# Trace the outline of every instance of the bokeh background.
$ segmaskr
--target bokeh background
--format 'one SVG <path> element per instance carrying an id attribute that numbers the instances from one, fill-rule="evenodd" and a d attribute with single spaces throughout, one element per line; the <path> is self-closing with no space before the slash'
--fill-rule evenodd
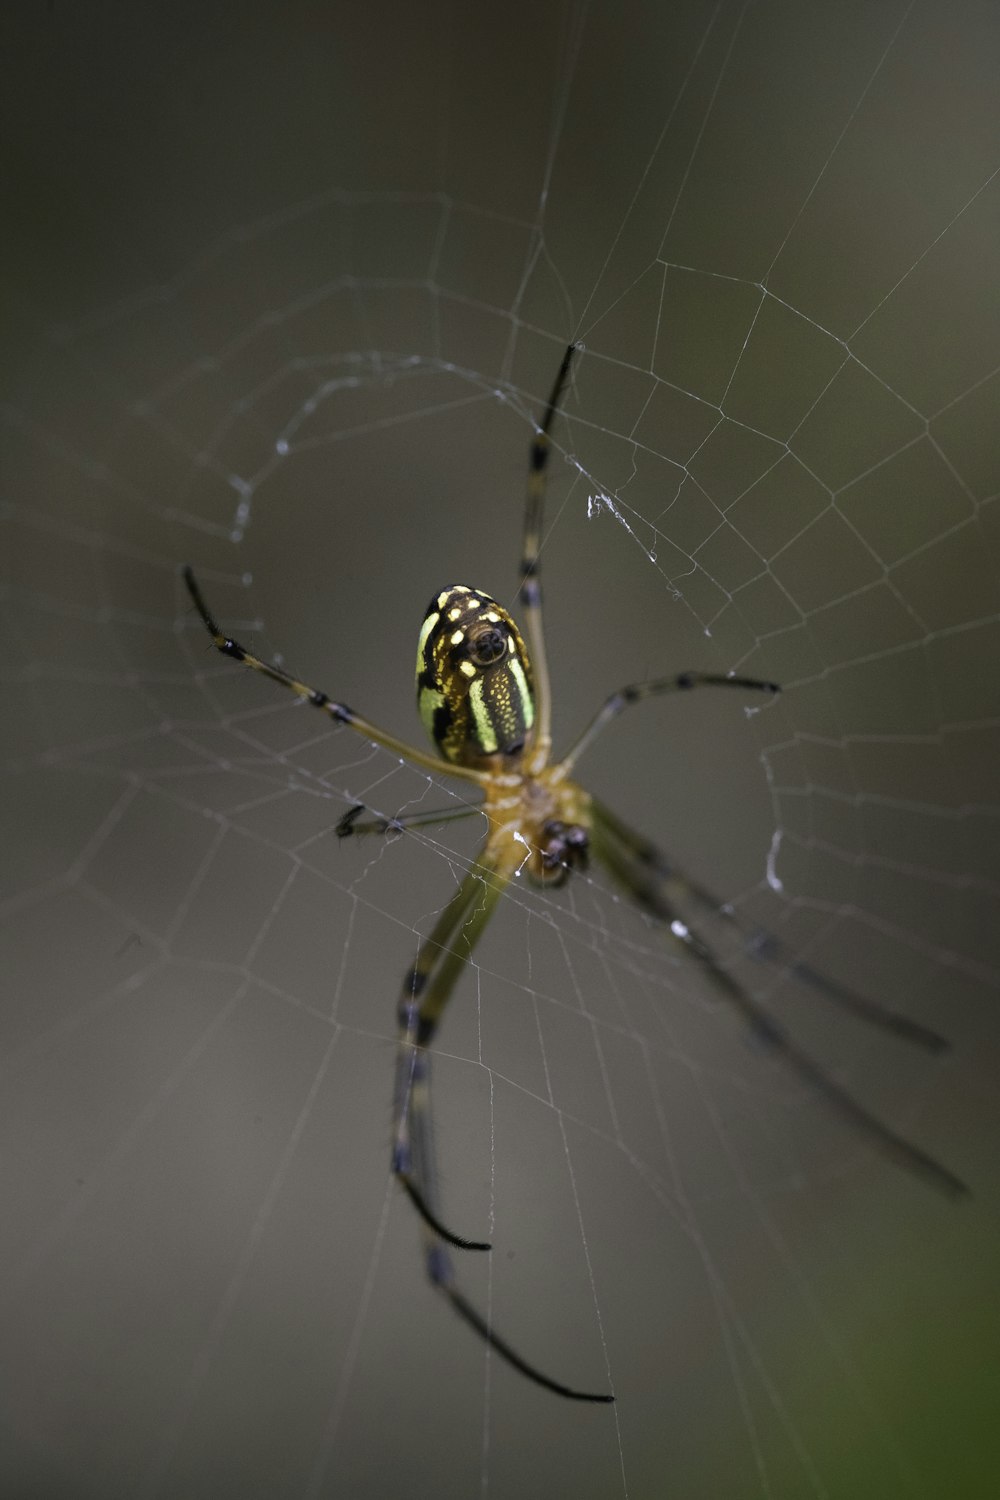
<path id="1" fill-rule="evenodd" d="M 0 1489 L 9 1497 L 280 1496 L 979 1497 L 996 1473 L 998 515 L 1000 19 L 990 3 L 453 4 L 72 5 L 8 4 L 0 21 L 3 131 L 3 905 Z M 179 581 L 188 560 L 227 627 L 399 734 L 414 737 L 412 651 L 430 593 L 462 579 L 512 601 L 530 427 L 569 338 L 584 344 L 557 431 L 544 563 L 557 733 L 564 743 L 620 683 L 691 666 L 779 678 L 786 692 L 766 705 L 724 692 L 647 704 L 609 730 L 580 770 L 752 928 L 778 932 L 787 957 L 773 969 L 749 964 L 720 923 L 726 961 L 867 1106 L 968 1180 L 974 1196 L 950 1203 L 875 1155 L 749 1042 L 698 976 L 595 870 L 556 895 L 512 887 L 457 994 L 435 1058 L 441 1172 L 450 1221 L 496 1246 L 462 1283 L 523 1353 L 560 1379 L 617 1394 L 614 1409 L 563 1404 L 498 1365 L 425 1284 L 415 1223 L 387 1178 L 394 1003 L 400 975 L 475 851 L 479 818 L 388 840 L 338 841 L 335 823 L 356 799 L 382 812 L 455 807 L 457 788 L 410 769 L 212 654 Z M 938 1029 L 953 1045 L 934 1059 L 842 1016 L 792 980 L 795 958 Z"/>

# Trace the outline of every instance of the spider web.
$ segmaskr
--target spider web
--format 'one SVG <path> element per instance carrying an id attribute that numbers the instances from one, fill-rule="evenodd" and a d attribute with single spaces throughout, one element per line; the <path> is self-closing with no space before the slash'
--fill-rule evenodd
<path id="1" fill-rule="evenodd" d="M 4 423 L 5 1004 L 3 1010 L 3 1489 L 16 1495 L 971 1496 L 989 1493 L 995 1207 L 996 950 L 998 211 L 997 23 L 990 5 L 780 5 L 365 8 L 358 18 L 287 4 L 266 15 L 33 11 L 14 26 L 4 91 L 11 188 Z M 417 944 L 475 856 L 479 818 L 383 839 L 337 840 L 336 821 L 358 799 L 380 813 L 456 808 L 462 797 L 212 654 L 178 578 L 190 560 L 225 627 L 399 734 L 414 737 L 412 647 L 431 591 L 461 580 L 513 601 L 530 426 L 570 337 L 585 344 L 556 434 L 543 561 L 557 738 L 564 745 L 621 683 L 691 667 L 773 676 L 786 691 L 764 706 L 725 692 L 643 704 L 609 730 L 580 766 L 581 779 L 789 955 L 772 969 L 749 962 L 723 921 L 710 926 L 727 962 L 839 1080 L 972 1184 L 974 1200 L 953 1206 L 885 1164 L 747 1040 L 699 976 L 596 870 L 551 894 L 513 884 L 456 994 L 435 1055 L 435 1106 L 448 1222 L 495 1247 L 460 1270 L 464 1287 L 517 1347 L 555 1377 L 618 1396 L 607 1411 L 556 1402 L 501 1367 L 426 1287 L 412 1215 L 387 1176 L 395 994 Z M 953 1051 L 930 1060 L 841 1015 L 790 979 L 800 960 L 948 1035 Z"/>

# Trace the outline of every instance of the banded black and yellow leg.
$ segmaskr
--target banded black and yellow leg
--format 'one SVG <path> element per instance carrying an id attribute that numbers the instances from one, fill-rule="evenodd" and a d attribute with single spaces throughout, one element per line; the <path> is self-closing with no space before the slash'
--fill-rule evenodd
<path id="1" fill-rule="evenodd" d="M 446 1245 L 468 1250 L 488 1251 L 491 1245 L 458 1237 L 443 1224 L 438 1206 L 432 1114 L 429 1045 L 455 986 L 507 882 L 488 866 L 466 876 L 418 951 L 416 962 L 404 981 L 400 1007 L 400 1032 L 397 1059 L 395 1112 L 396 1118 L 392 1168 L 418 1213 L 424 1227 L 427 1276 L 459 1315 L 501 1358 L 533 1382 L 568 1399 L 595 1402 L 614 1401 L 610 1394 L 582 1392 L 550 1378 L 527 1361 L 494 1328 L 456 1286 L 454 1269 Z"/>
<path id="2" fill-rule="evenodd" d="M 601 824 L 607 836 L 618 840 L 625 854 L 655 873 L 664 899 L 676 905 L 675 916 L 679 917 L 684 907 L 697 907 L 711 919 L 724 924 L 738 935 L 744 952 L 750 958 L 773 965 L 811 988 L 825 1000 L 851 1016 L 932 1053 L 947 1051 L 950 1043 L 942 1035 L 899 1012 L 841 985 L 799 959 L 770 931 L 758 927 L 750 929 L 708 890 L 671 865 L 655 844 L 636 833 L 599 800 L 591 798 L 591 816 Z"/>
<path id="3" fill-rule="evenodd" d="M 882 1122 L 833 1079 L 729 973 L 703 938 L 680 916 L 661 875 L 648 860 L 641 860 L 624 842 L 598 804 L 592 805 L 591 849 L 642 908 L 665 924 L 675 940 L 697 960 L 721 997 L 740 1018 L 755 1039 L 775 1055 L 785 1069 L 806 1084 L 832 1112 L 853 1128 L 870 1147 L 951 1199 L 968 1195 L 969 1189 L 954 1173 Z"/>
<path id="4" fill-rule="evenodd" d="M 495 907 L 506 881 L 487 868 L 468 873 L 440 915 L 429 936 L 420 943 L 415 964 L 404 979 L 399 1007 L 399 1030 L 394 1107 L 394 1139 L 392 1169 L 424 1222 L 442 1239 L 461 1249 L 489 1250 L 488 1243 L 467 1240 L 451 1232 L 442 1222 L 438 1211 L 431 1111 L 429 1046 L 456 983 Z"/>
<path id="5" fill-rule="evenodd" d="M 628 685 L 609 696 L 581 735 L 560 763 L 561 769 L 567 773 L 603 729 L 627 708 L 648 698 L 675 692 L 685 692 L 704 687 L 723 687 L 763 693 L 770 696 L 780 693 L 780 686 L 773 682 L 749 677 L 689 671 L 677 674 L 672 677 Z"/>
<path id="6" fill-rule="evenodd" d="M 224 634 L 207 606 L 191 567 L 184 566 L 183 576 L 187 589 L 213 643 L 222 654 L 262 674 L 329 715 L 335 722 L 346 725 L 365 738 L 382 746 L 400 757 L 433 772 L 460 778 L 484 787 L 487 779 L 478 769 L 442 761 L 438 756 L 414 747 L 379 728 L 342 703 L 333 700 L 324 692 L 313 688 L 277 666 L 265 661 L 248 651 L 235 639 Z"/>
<path id="7" fill-rule="evenodd" d="M 543 630 L 539 556 L 541 545 L 551 428 L 565 387 L 576 346 L 571 344 L 566 349 L 542 418 L 531 445 L 521 568 L 522 578 L 519 595 L 534 677 L 535 707 L 535 745 L 540 761 L 543 754 L 546 761 L 551 749 L 551 695 Z"/>
<path id="8" fill-rule="evenodd" d="M 459 821 L 481 811 L 480 807 L 460 803 L 455 807 L 428 812 L 403 813 L 393 817 L 374 816 L 365 820 L 362 816 L 367 810 L 364 804 L 358 803 L 348 809 L 336 825 L 335 832 L 341 838 L 357 835 L 377 834 L 384 835 L 400 832 L 415 828 Z"/>

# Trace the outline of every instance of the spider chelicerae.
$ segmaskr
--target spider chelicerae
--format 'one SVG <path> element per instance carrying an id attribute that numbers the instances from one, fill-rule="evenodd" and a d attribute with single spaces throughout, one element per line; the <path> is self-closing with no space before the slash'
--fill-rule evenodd
<path id="1" fill-rule="evenodd" d="M 627 686 L 609 697 L 564 757 L 552 760 L 551 697 L 543 633 L 539 559 L 550 435 L 577 347 L 566 350 L 531 448 L 519 595 L 528 646 L 508 611 L 481 590 L 461 584 L 445 588 L 432 598 L 420 630 L 416 674 L 419 711 L 438 755 L 402 742 L 328 696 L 251 653 L 220 629 L 189 566 L 182 573 L 195 606 L 218 651 L 274 680 L 359 734 L 415 765 L 468 782 L 479 789 L 488 829 L 477 858 L 419 947 L 415 963 L 404 977 L 399 1005 L 391 1167 L 422 1222 L 427 1274 L 461 1318 L 519 1373 L 565 1398 L 610 1403 L 613 1394 L 581 1391 L 550 1377 L 523 1358 L 460 1291 L 448 1247 L 485 1253 L 491 1245 L 457 1236 L 443 1221 L 435 1178 L 430 1086 L 430 1047 L 450 997 L 509 880 L 523 869 L 539 886 L 560 886 L 593 856 L 699 965 L 719 995 L 757 1040 L 878 1152 L 952 1198 L 969 1191 L 954 1174 L 872 1114 L 815 1061 L 729 972 L 711 946 L 681 914 L 680 901 L 740 928 L 736 917 L 706 890 L 680 874 L 657 848 L 571 779 L 575 764 L 597 735 L 627 707 L 653 696 L 710 686 L 774 696 L 778 684 L 749 677 L 692 671 Z M 772 934 L 743 933 L 747 953 L 775 963 L 851 1015 L 935 1053 L 948 1045 L 940 1035 L 877 1003 L 839 985 L 793 957 Z M 363 820 L 364 805 L 355 805 L 338 823 L 340 836 L 400 829 L 442 819 L 443 814 Z"/>

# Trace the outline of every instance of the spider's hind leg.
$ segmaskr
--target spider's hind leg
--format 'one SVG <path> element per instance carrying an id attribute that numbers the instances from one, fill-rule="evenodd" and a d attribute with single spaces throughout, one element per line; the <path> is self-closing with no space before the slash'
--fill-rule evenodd
<path id="1" fill-rule="evenodd" d="M 368 810 L 364 803 L 356 803 L 347 810 L 333 829 L 339 838 L 371 834 L 388 835 L 423 826 L 439 825 L 448 822 L 454 822 L 481 811 L 480 806 L 460 803 L 454 807 L 428 812 L 416 810 L 391 817 L 374 816 L 369 818 L 362 817 Z"/>
<path id="2" fill-rule="evenodd" d="M 423 1221 L 439 1238 L 461 1249 L 489 1250 L 488 1243 L 466 1240 L 445 1227 L 438 1211 L 430 1089 L 430 1055 L 428 1049 L 457 980 L 490 917 L 504 885 L 496 876 L 475 871 L 468 873 L 440 915 L 430 935 L 421 942 L 414 965 L 405 976 L 399 1003 L 399 1027 L 394 1106 L 394 1135 L 392 1169 Z"/>
<path id="3" fill-rule="evenodd" d="M 612 1401 L 610 1394 L 582 1392 L 550 1378 L 522 1358 L 459 1290 L 447 1245 L 466 1250 L 490 1250 L 490 1244 L 464 1239 L 445 1227 L 438 1208 L 431 1101 L 429 1046 L 455 985 L 489 919 L 507 881 L 488 861 L 466 875 L 429 935 L 420 945 L 414 966 L 405 977 L 400 1001 L 392 1168 L 423 1223 L 425 1243 L 425 1263 L 429 1281 L 446 1297 L 457 1314 L 507 1363 L 535 1383 L 569 1399 L 596 1402 Z"/>

